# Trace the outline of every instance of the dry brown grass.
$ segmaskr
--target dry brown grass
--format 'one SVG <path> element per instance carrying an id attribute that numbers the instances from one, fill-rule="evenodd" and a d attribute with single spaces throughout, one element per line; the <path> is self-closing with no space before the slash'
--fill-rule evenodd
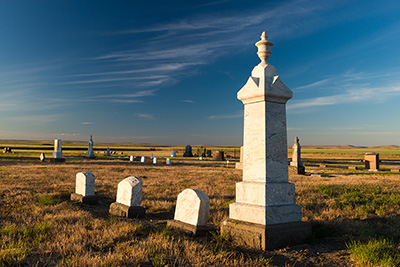
<path id="1" fill-rule="evenodd" d="M 400 186 L 398 182 L 400 175 L 374 172 L 308 167 L 307 172 L 325 173 L 328 177 L 318 177 L 290 175 L 290 181 L 296 184 L 297 201 L 303 208 L 303 220 L 311 222 L 313 226 L 313 236 L 306 245 L 266 252 L 256 251 L 234 246 L 230 241 L 219 235 L 217 230 L 214 235 L 200 238 L 188 237 L 177 231 L 166 228 L 166 220 L 172 219 L 177 195 L 186 188 L 196 188 L 204 191 L 211 200 L 209 223 L 218 229 L 222 220 L 227 219 L 229 203 L 234 202 L 236 182 L 241 181 L 241 171 L 234 169 L 232 164 L 227 168 L 225 163 L 181 159 L 172 166 L 132 163 L 118 157 L 89 160 L 67 154 L 67 162 L 62 164 L 40 163 L 22 152 L 12 157 L 3 156 L 0 160 L 0 265 L 45 266 L 241 266 L 350 266 L 354 263 L 344 245 L 350 240 L 362 240 L 374 237 L 382 237 L 400 240 Z M 147 208 L 146 218 L 141 220 L 113 217 L 108 214 L 108 206 L 115 200 L 118 181 L 132 175 L 140 177 L 144 182 L 142 206 Z M 76 204 L 68 200 L 74 189 L 76 172 L 91 171 L 96 177 L 96 193 L 100 204 L 92 206 Z M 312 154 L 312 159 L 318 158 L 318 154 Z M 158 156 L 167 156 L 168 151 Z"/>

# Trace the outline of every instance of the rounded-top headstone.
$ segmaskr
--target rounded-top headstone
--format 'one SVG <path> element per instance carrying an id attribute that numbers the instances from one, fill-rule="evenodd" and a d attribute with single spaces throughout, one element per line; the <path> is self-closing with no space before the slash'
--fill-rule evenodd
<path id="1" fill-rule="evenodd" d="M 142 189 L 143 183 L 141 179 L 137 177 L 132 176 L 127 178 L 126 178 L 119 183 L 118 185 L 116 202 L 129 206 L 140 206 L 142 198 Z"/>
<path id="2" fill-rule="evenodd" d="M 180 221 L 191 225 L 198 226 L 205 226 L 207 225 L 209 209 L 210 201 L 206 194 L 203 191 L 195 189 L 186 189 L 180 193 L 177 198 L 176 210 L 175 211 L 174 220 Z"/>
<path id="3" fill-rule="evenodd" d="M 176 157 L 176 151 L 171 151 L 171 157 Z"/>
<path id="4" fill-rule="evenodd" d="M 88 172 L 81 172 L 76 174 L 76 188 L 75 193 L 79 194 L 83 196 L 94 196 L 95 192 L 95 177 L 92 173 Z"/>

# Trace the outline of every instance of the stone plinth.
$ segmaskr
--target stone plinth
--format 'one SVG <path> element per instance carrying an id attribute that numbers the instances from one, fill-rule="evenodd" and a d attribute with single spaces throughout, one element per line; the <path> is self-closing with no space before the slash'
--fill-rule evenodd
<path id="1" fill-rule="evenodd" d="M 111 204 L 109 210 L 110 214 L 122 217 L 133 218 L 144 218 L 145 216 L 146 210 L 144 207 L 138 206 L 128 206 L 121 203 L 115 202 Z"/>
<path id="2" fill-rule="evenodd" d="M 295 204 L 295 186 L 288 181 L 287 141 L 286 124 L 286 103 L 292 96 L 292 92 L 281 80 L 275 68 L 267 62 L 272 44 L 264 32 L 261 36 L 262 40 L 256 43 L 261 61 L 253 70 L 247 82 L 237 94 L 238 99 L 242 101 L 244 105 L 243 161 L 243 181 L 236 184 L 236 202 L 231 204 L 229 208 L 229 220 L 224 222 L 221 226 L 221 232 L 230 234 L 235 240 L 245 239 L 242 225 L 246 225 L 246 234 L 253 237 L 260 242 L 244 242 L 254 248 L 266 249 L 304 242 L 305 238 L 310 232 L 303 229 L 309 229 L 309 225 L 302 222 L 302 214 L 301 207 Z M 277 237 L 281 238 L 278 243 L 273 239 Z"/>
<path id="3" fill-rule="evenodd" d="M 54 147 L 53 158 L 56 159 L 61 159 L 62 157 L 62 141 L 59 139 L 55 139 L 54 142 Z"/>
<path id="4" fill-rule="evenodd" d="M 249 247 L 262 250 L 271 250 L 285 247 L 289 245 L 295 245 L 300 243 L 304 243 L 311 234 L 311 227 L 309 223 L 298 221 L 299 222 L 285 223 L 265 226 L 265 225 L 250 223 L 228 219 L 222 222 L 223 233 L 228 234 L 234 241 L 237 245 Z"/>
<path id="5" fill-rule="evenodd" d="M 365 168 L 371 170 L 378 170 L 379 168 L 379 153 L 366 153 L 365 156 Z"/>

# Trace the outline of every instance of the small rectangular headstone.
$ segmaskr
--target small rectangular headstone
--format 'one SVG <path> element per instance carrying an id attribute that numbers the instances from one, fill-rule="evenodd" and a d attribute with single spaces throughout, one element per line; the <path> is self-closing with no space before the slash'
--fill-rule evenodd
<path id="1" fill-rule="evenodd" d="M 171 151 L 171 157 L 176 157 L 176 151 Z"/>
<path id="2" fill-rule="evenodd" d="M 166 165 L 171 165 L 171 160 L 172 159 L 168 158 L 166 160 Z"/>
<path id="3" fill-rule="evenodd" d="M 144 156 L 141 157 L 141 162 L 144 163 L 145 163 L 146 159 L 146 157 Z"/>
<path id="4" fill-rule="evenodd" d="M 156 158 L 157 157 L 153 158 L 153 164 L 157 164 L 158 163 L 158 159 Z"/>
<path id="5" fill-rule="evenodd" d="M 203 226 L 207 225 L 209 209 L 210 201 L 206 194 L 203 191 L 195 189 L 186 189 L 178 195 L 174 219 L 182 222 L 197 226 Z"/>
<path id="6" fill-rule="evenodd" d="M 131 155 L 130 158 L 130 160 L 131 162 L 135 160 L 134 159 L 135 157 Z"/>
<path id="7" fill-rule="evenodd" d="M 76 174 L 76 188 L 75 193 L 85 196 L 94 196 L 95 192 L 95 177 L 92 173 L 88 172 L 81 172 Z"/>

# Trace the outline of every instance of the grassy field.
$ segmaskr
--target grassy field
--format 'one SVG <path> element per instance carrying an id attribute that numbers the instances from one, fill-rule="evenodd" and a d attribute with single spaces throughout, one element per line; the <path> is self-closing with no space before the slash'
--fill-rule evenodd
<path id="1" fill-rule="evenodd" d="M 400 174 L 387 171 L 379 172 L 344 169 L 349 165 L 362 166 L 363 153 L 372 151 L 367 149 L 302 149 L 307 175 L 303 176 L 290 172 L 290 181 L 296 185 L 296 202 L 303 207 L 303 220 L 312 223 L 313 234 L 306 244 L 266 252 L 237 247 L 228 237 L 219 235 L 219 225 L 228 215 L 229 204 L 235 201 L 235 183 L 241 181 L 241 171 L 234 168 L 235 147 L 223 148 L 231 156 L 230 163 L 177 157 L 171 166 L 164 165 L 164 158 L 169 156 L 171 147 L 134 145 L 134 150 L 106 157 L 103 153 L 96 154 L 96 159 L 83 159 L 84 151 L 64 150 L 66 162 L 54 164 L 37 160 L 41 150 L 24 150 L 23 146 L 39 144 L 25 143 L 19 148 L 8 143 L 2 145 L 16 148 L 12 154 L 0 153 L 0 266 L 400 266 L 400 260 Z M 177 195 L 186 188 L 202 189 L 210 199 L 209 224 L 216 228 L 212 235 L 205 237 L 190 237 L 166 227 L 167 220 L 172 219 Z M 147 209 L 146 218 L 140 220 L 109 216 L 108 207 L 115 200 L 118 181 L 133 175 L 143 179 L 143 206 Z M 74 190 L 76 172 L 91 171 L 96 177 L 96 193 L 100 204 L 91 206 L 73 203 L 68 199 Z M 380 154 L 382 169 L 400 168 L 400 153 L 397 149 L 374 150 Z M 162 160 L 156 167 L 150 163 L 128 162 L 128 155 L 149 156 L 151 152 Z M 76 147 L 85 147 L 87 144 L 70 144 Z M 321 163 L 328 164 L 327 168 L 318 167 Z M 172 147 L 180 152 L 185 147 Z M 51 157 L 51 151 L 45 151 L 47 157 Z M 124 145 L 114 146 L 123 149 Z M 322 174 L 317 177 L 310 174 Z"/>

